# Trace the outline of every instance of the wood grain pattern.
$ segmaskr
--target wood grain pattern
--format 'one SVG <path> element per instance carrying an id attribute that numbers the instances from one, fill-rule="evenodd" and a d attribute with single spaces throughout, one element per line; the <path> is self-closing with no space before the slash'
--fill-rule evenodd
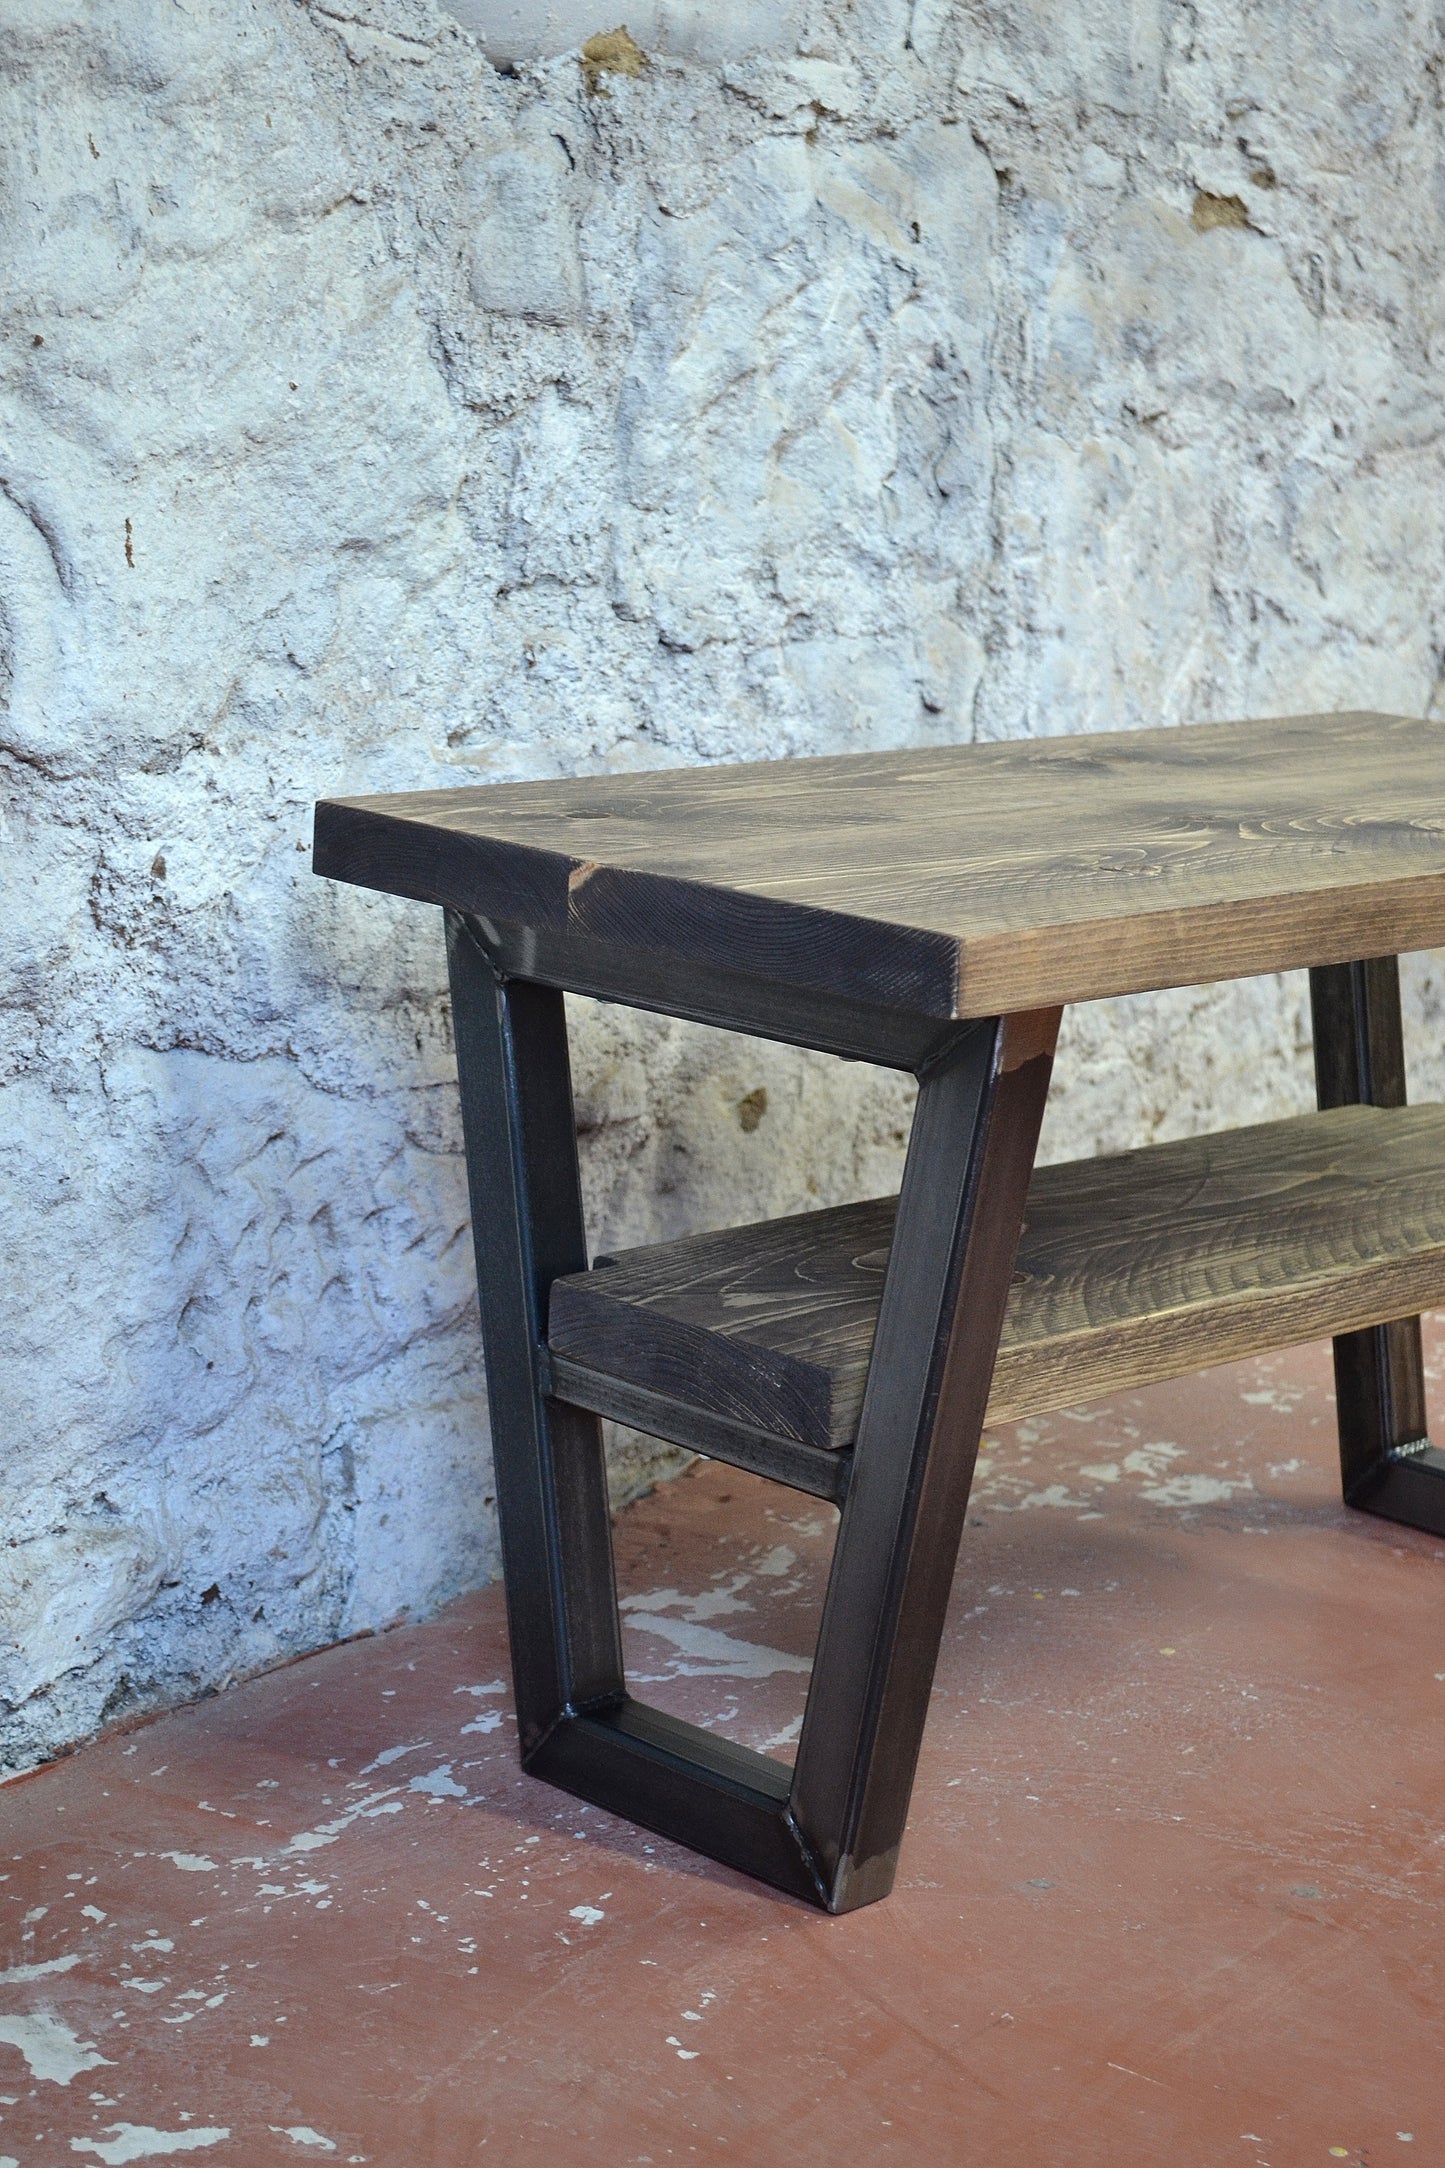
<path id="1" fill-rule="evenodd" d="M 627 950 L 746 968 L 788 984 L 937 1015 L 981 1016 L 1142 989 L 1409 950 L 1445 941 L 1445 729 L 1431 721 L 1351 713 L 324 801 L 317 809 L 316 871 L 523 926 L 567 931 Z"/>
<path id="2" fill-rule="evenodd" d="M 1391 1109 L 1351 1107 L 1036 1171 L 989 1404 L 989 1421 L 1002 1422 L 1294 1342 L 1413 1314 L 1445 1300 L 1445 1106 Z M 760 1429 L 821 1447 L 847 1447 L 855 1433 L 893 1222 L 894 1200 L 887 1199 L 649 1247 L 553 1284 L 547 1336 L 557 1354 Z"/>
<path id="3" fill-rule="evenodd" d="M 638 1385 L 628 1379 L 596 1372 L 548 1349 L 547 1372 L 551 1396 L 711 1458 L 720 1459 L 834 1503 L 842 1503 L 850 1472 L 851 1454 L 780 1438 Z"/>

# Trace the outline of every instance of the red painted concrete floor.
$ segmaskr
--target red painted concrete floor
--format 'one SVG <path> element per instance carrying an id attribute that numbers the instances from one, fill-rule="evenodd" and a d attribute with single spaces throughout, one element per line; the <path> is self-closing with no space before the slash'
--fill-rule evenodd
<path id="1" fill-rule="evenodd" d="M 192 2154 L 216 2168 L 283 2162 L 657 2164 L 727 2157 L 760 2168 L 786 2164 L 1181 2164 L 1445 2163 L 1441 2009 L 1445 1544 L 1344 1512 L 1336 1498 L 1326 1351 L 1312 1348 L 1017 1428 L 993 1442 L 970 1519 L 898 1885 L 889 1902 L 838 1922 L 816 1915 L 519 1775 L 513 1764 L 500 1591 L 466 1600 L 437 1621 L 339 1648 L 88 1750 L 0 1795 L 0 2168 Z M 622 1515 L 618 1538 L 629 1646 L 645 1694 L 777 1752 L 794 1736 L 832 1523 L 813 1503 L 715 1466 L 687 1476 Z"/>

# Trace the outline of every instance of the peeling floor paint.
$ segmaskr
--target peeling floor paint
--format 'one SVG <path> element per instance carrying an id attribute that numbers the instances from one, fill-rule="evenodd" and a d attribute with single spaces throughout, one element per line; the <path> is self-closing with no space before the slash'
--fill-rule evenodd
<path id="1" fill-rule="evenodd" d="M 243 2168 L 314 2158 L 395 2168 L 685 2160 L 706 2130 L 751 2168 L 847 2159 L 862 2168 L 952 2167 L 965 2102 L 971 2156 L 1007 2168 L 1115 2168 L 1136 2161 L 1219 2168 L 1249 2129 L 1271 2132 L 1271 2168 L 1352 2153 L 1445 2160 L 1435 1956 L 1445 1919 L 1438 1771 L 1443 1544 L 1347 1513 L 1338 1503 L 1326 1349 L 1310 1349 L 998 1432 L 980 1461 L 898 1884 L 886 1906 L 829 1922 L 522 1774 L 507 1693 L 502 1591 L 484 1591 L 432 1623 L 349 1644 L 98 1746 L 0 1792 L 0 2159 L 142 2161 L 171 2151 Z M 658 1706 L 784 1758 L 794 1752 L 836 1516 L 716 1465 L 679 1479 L 619 1516 L 616 1553 L 634 1683 Z M 44 2083 L 13 2038 L 43 1996 L 52 2047 L 96 2061 Z M 1059 1484 L 1069 1505 L 1018 1510 Z"/>
<path id="2" fill-rule="evenodd" d="M 467 1797 L 467 1787 L 451 1778 L 452 1762 L 445 1762 L 426 1774 L 413 1777 L 409 1784 L 409 1790 L 438 1798 L 446 1797 L 463 1798 Z"/>
<path id="3" fill-rule="evenodd" d="M 672 1643 L 684 1660 L 674 1667 L 673 1676 L 703 1675 L 750 1679 L 769 1676 L 778 1671 L 808 1672 L 811 1668 L 808 1658 L 742 1640 L 684 1618 L 673 1618 L 648 1611 L 640 1616 L 628 1613 L 624 1604 L 624 1625 L 632 1630 L 655 1634 Z"/>
<path id="4" fill-rule="evenodd" d="M 83 2072 L 103 2066 L 108 2059 L 96 2051 L 93 2043 L 81 2041 L 69 2026 L 52 2013 L 0 2014 L 0 2042 L 20 2050 L 32 2078 L 66 2087 Z"/>
<path id="5" fill-rule="evenodd" d="M 337 1817 L 314 1828 L 300 1832 L 291 1838 L 285 1849 L 288 1853 L 304 1853 L 331 1845 L 358 1820 L 371 1819 L 403 1811 L 403 1802 L 394 1796 L 397 1788 L 393 1786 L 370 1792 Z"/>
<path id="6" fill-rule="evenodd" d="M 1239 1493 L 1253 1490 L 1253 1483 L 1246 1477 L 1235 1481 L 1201 1474 L 1184 1474 L 1171 1477 L 1165 1483 L 1145 1485 L 1139 1495 L 1154 1505 L 1184 1508 L 1224 1502 Z"/>
<path id="7" fill-rule="evenodd" d="M 75 2153 L 94 2153 L 111 2168 L 127 2163 L 211 2147 L 228 2139 L 231 2134 L 229 2128 L 196 2128 L 168 2131 L 153 2127 L 120 2123 L 107 2126 L 115 2135 L 107 2140 L 71 2139 L 71 2151 Z"/>
<path id="8" fill-rule="evenodd" d="M 0 1987 L 33 1981 L 45 1977 L 65 1973 L 81 1962 L 81 1952 L 75 1951 L 58 1957 L 40 1962 L 22 1963 L 0 1971 Z"/>
<path id="9" fill-rule="evenodd" d="M 366 1776 L 381 1768 L 386 1767 L 407 1756 L 428 1750 L 432 1743 L 429 1739 L 411 1744 L 393 1746 L 385 1749 L 361 1770 L 360 1775 Z"/>

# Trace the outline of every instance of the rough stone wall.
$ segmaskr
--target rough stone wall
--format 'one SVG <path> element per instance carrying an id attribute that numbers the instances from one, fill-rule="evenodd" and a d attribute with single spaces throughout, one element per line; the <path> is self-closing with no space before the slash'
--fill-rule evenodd
<path id="1" fill-rule="evenodd" d="M 796 50 L 585 78 L 574 56 L 504 76 L 427 0 L 0 0 L 0 225 L 8 256 L 0 390 L 0 726 L 5 832 L 0 1720 L 7 1766 L 26 1766 L 121 1712 L 198 1693 L 263 1662 L 434 1604 L 495 1568 L 489 1466 L 439 930 L 432 913 L 312 881 L 308 808 L 314 795 L 1354 704 L 1427 711 L 1445 668 L 1440 23 L 1407 1 L 817 0 Z M 908 1109 L 901 1085 L 856 1069 L 579 1004 L 579 1104 L 597 1238 L 615 1242 L 883 1189 L 896 1177 Z M 1306 1039 L 1298 983 L 1260 982 L 1084 1011 L 1069 1024 L 1048 1149 L 1084 1151 L 1304 1103 Z M 1445 977 L 1426 959 L 1410 977 L 1420 1086 L 1438 1091 Z"/>

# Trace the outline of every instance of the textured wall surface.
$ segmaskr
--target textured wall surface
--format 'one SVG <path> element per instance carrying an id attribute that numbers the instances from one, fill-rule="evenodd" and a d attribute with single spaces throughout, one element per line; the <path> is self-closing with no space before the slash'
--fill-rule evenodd
<path id="1" fill-rule="evenodd" d="M 0 732 L 5 824 L 0 1720 L 7 1766 L 23 1766 L 127 1710 L 191 1695 L 274 1658 L 436 1603 L 495 1568 L 488 1453 L 439 929 L 432 913 L 314 882 L 306 849 L 314 795 L 1354 704 L 1428 712 L 1445 668 L 1442 50 L 1435 10 L 1356 0 L 865 0 L 800 8 L 796 50 L 585 72 L 574 55 L 500 76 L 458 24 L 420 0 L 0 0 L 0 224 L 8 257 L 0 386 Z M 908 1107 L 895 1081 L 703 1032 L 588 1010 L 577 1019 L 580 1120 L 597 1237 L 614 1242 L 879 1190 L 896 1177 Z M 1299 984 L 1264 981 L 1081 1012 L 1069 1025 L 1048 1149 L 1142 1140 L 1303 1103 L 1306 1036 Z M 1410 978 L 1420 1084 L 1440 1091 L 1445 975 L 1423 959 Z"/>

